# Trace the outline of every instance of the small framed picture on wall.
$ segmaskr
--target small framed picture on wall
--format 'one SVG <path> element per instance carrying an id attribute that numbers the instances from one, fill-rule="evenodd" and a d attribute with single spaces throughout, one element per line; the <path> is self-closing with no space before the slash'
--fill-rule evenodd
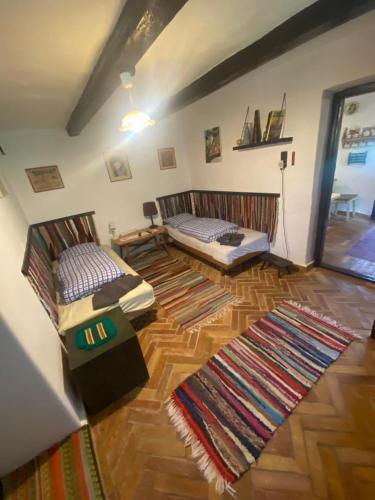
<path id="1" fill-rule="evenodd" d="M 115 149 L 107 149 L 103 154 L 108 174 L 111 182 L 115 182 L 125 180 L 132 179 L 132 175 L 128 158 L 125 152 L 121 150 Z"/>
<path id="2" fill-rule="evenodd" d="M 177 167 L 176 162 L 175 150 L 172 146 L 168 148 L 162 148 L 158 149 L 158 156 L 160 168 L 162 170 L 172 169 Z"/>
<path id="3" fill-rule="evenodd" d="M 44 166 L 42 167 L 30 168 L 25 170 L 31 185 L 35 193 L 65 188 L 59 171 L 58 166 Z"/>
<path id="4" fill-rule="evenodd" d="M 221 156 L 221 148 L 220 131 L 219 127 L 214 127 L 204 131 L 206 163 L 216 162 L 221 161 L 222 157 Z"/>

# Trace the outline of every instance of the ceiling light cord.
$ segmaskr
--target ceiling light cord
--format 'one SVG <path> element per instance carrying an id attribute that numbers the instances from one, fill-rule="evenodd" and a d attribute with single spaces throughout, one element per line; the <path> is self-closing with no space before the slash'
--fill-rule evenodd
<path id="1" fill-rule="evenodd" d="M 286 222 L 286 206 L 285 185 L 285 168 L 281 168 L 282 188 L 282 221 L 284 240 L 285 247 L 286 253 L 286 257 L 289 261 L 289 255 L 290 255 L 288 239 L 287 235 Z"/>

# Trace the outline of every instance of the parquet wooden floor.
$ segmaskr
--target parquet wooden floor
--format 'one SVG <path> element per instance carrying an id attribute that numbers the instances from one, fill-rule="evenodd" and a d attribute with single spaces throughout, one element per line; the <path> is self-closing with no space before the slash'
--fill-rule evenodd
<path id="1" fill-rule="evenodd" d="M 259 264 L 232 277 L 222 277 L 218 271 L 192 257 L 173 249 L 173 253 L 210 278 L 221 283 L 243 299 L 243 305 L 233 307 L 233 312 L 201 330 L 200 334 L 186 334 L 159 308 L 157 312 L 157 319 L 138 333 L 142 348 L 151 377 L 146 386 L 131 398 L 127 397 L 90 421 L 105 489 L 109 500 L 190 500 L 194 499 L 229 500 L 229 495 L 218 496 L 211 485 L 204 480 L 169 421 L 163 406 L 164 399 L 183 379 L 197 369 L 217 350 L 280 301 L 291 298 L 338 319 L 363 335 L 365 342 L 354 342 L 344 354 L 327 371 L 318 383 L 276 433 L 263 452 L 257 464 L 235 484 L 239 500 L 316 500 L 320 499 L 365 500 L 375 499 L 375 341 L 368 337 L 375 314 L 375 286 L 325 270 L 315 269 L 307 273 L 298 272 L 278 279 L 276 269 L 261 271 Z"/>

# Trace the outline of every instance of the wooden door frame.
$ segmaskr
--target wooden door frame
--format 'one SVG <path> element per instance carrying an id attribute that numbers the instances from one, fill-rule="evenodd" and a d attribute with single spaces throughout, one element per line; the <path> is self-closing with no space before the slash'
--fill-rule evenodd
<path id="1" fill-rule="evenodd" d="M 328 219 L 337 158 L 340 141 L 340 135 L 345 98 L 357 96 L 375 91 L 375 82 L 370 82 L 345 89 L 334 94 L 331 106 L 331 116 L 328 131 L 328 138 L 325 150 L 321 183 L 321 191 L 315 244 L 314 259 L 315 266 L 323 267 L 329 269 L 373 282 L 375 282 L 375 278 L 373 279 L 359 274 L 354 271 L 331 265 L 322 262 L 323 253 L 326 234 L 326 223 Z"/>

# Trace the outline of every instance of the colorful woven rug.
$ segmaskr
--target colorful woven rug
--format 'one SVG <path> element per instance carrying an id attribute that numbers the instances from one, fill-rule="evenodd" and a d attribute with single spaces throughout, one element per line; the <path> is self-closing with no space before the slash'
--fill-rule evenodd
<path id="1" fill-rule="evenodd" d="M 199 329 L 201 325 L 210 322 L 224 314 L 228 305 L 238 303 L 239 299 L 223 288 L 182 262 L 168 255 L 162 251 L 157 251 L 146 254 L 131 265 L 143 278 L 153 286 L 156 300 L 182 327 L 192 331 Z"/>
<path id="2" fill-rule="evenodd" d="M 218 493 L 224 492 L 235 493 L 232 485 L 250 466 L 259 456 L 269 439 L 332 362 L 336 360 L 353 339 L 355 335 L 328 318 L 321 317 L 309 309 L 292 302 L 284 302 L 219 351 L 197 372 L 186 379 L 172 394 L 166 403 L 170 418 L 186 445 L 192 445 L 192 456 L 197 459 L 199 468 L 209 482 L 214 481 Z"/>
<path id="3" fill-rule="evenodd" d="M 60 444 L 56 445 L 36 458 L 0 480 L 0 497 L 9 500 L 105 500 L 101 485 L 88 427 L 86 426 L 72 434 Z"/>

